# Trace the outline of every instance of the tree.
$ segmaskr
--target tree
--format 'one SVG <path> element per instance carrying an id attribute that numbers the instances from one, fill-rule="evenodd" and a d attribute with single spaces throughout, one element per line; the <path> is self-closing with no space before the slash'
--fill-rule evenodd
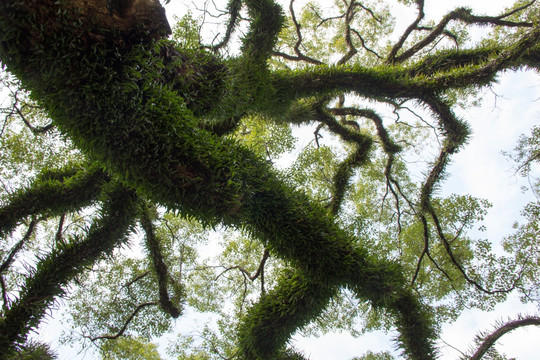
<path id="1" fill-rule="evenodd" d="M 109 342 L 101 348 L 103 358 L 112 360 L 117 359 L 134 359 L 147 360 L 151 359 L 156 360 L 160 360 L 160 358 L 155 345 L 144 341 L 133 340 L 128 337 L 124 337 L 115 342 Z"/>
<path id="2" fill-rule="evenodd" d="M 437 321 L 458 311 L 468 300 L 456 307 L 433 309 L 430 305 L 454 292 L 479 302 L 498 302 L 514 289 L 524 289 L 520 258 L 495 258 L 486 242 L 475 243 L 463 233 L 482 217 L 486 202 L 470 197 L 437 198 L 435 194 L 451 158 L 467 142 L 468 126 L 452 109 L 471 94 L 493 83 L 501 72 L 525 68 L 538 71 L 540 55 L 537 1 L 518 1 L 500 16 L 480 16 L 465 8 L 454 9 L 437 23 L 425 22 L 424 0 L 397 2 L 416 10 L 416 19 L 394 40 L 388 6 L 346 0 L 337 4 L 338 15 L 325 18 L 315 5 L 309 5 L 298 20 L 291 0 L 288 24 L 280 6 L 270 0 L 230 0 L 223 42 L 201 48 L 189 17 L 176 29 L 177 41 L 166 39 L 171 30 L 158 1 L 100 1 L 5 0 L 0 5 L 0 61 L 31 96 L 16 113 L 23 118 L 36 106 L 45 110 L 52 123 L 80 152 L 62 166 L 40 169 L 33 182 L 8 195 L 0 211 L 1 236 L 17 238 L 17 227 L 25 222 L 25 235 L 3 250 L 1 267 L 3 307 L 0 323 L 0 347 L 7 355 L 17 351 L 57 298 L 66 294 L 69 283 L 102 276 L 87 271 L 104 258 L 112 259 L 138 225 L 144 234 L 148 262 L 128 261 L 111 263 L 110 269 L 125 275 L 125 296 L 118 293 L 117 320 L 101 338 L 121 338 L 140 312 L 160 306 L 164 316 L 179 317 L 188 288 L 180 266 L 192 260 L 193 242 L 173 239 L 177 233 L 171 212 L 196 220 L 206 227 L 222 225 L 245 232 L 229 244 L 228 259 L 257 238 L 260 265 L 249 269 L 246 263 L 223 269 L 240 275 L 245 283 L 260 279 L 259 297 L 242 296 L 237 327 L 225 334 L 231 355 L 244 359 L 297 358 L 302 356 L 285 346 L 292 333 L 321 316 L 329 304 L 346 295 L 357 303 L 342 310 L 371 309 L 367 322 L 398 329 L 397 345 L 412 359 L 436 358 Z M 318 123 L 317 140 L 323 128 L 342 142 L 339 151 L 320 146 L 304 151 L 295 172 L 285 175 L 274 169 L 266 159 L 284 143 L 259 142 L 258 126 L 281 128 L 285 140 L 290 124 Z M 412 183 L 403 157 L 425 133 L 409 124 L 388 124 L 379 113 L 357 99 L 375 101 L 398 113 L 415 102 L 419 116 L 441 140 L 437 155 L 421 185 Z M 17 254 L 33 239 L 36 222 L 58 218 L 57 234 L 49 243 L 49 251 L 39 253 L 34 267 L 21 276 L 12 265 Z M 238 56 L 223 57 L 216 54 L 229 43 L 245 9 L 249 23 Z M 465 48 L 467 28 L 476 25 L 494 28 L 486 40 Z M 85 225 L 64 237 L 64 222 L 89 209 L 98 209 L 84 219 Z M 155 284 L 159 300 L 136 303 L 132 290 L 143 296 Z M 276 259 L 270 279 L 265 275 L 269 256 Z M 517 326 L 536 324 L 537 318 L 528 318 Z M 381 207 L 378 223 L 372 223 L 376 207 Z M 302 189 L 301 179 L 315 181 Z M 322 167 L 308 168 L 316 158 Z M 330 57 L 327 45 L 339 50 Z M 353 176 L 368 173 L 370 181 Z M 245 300 L 255 301 L 246 311 Z"/>

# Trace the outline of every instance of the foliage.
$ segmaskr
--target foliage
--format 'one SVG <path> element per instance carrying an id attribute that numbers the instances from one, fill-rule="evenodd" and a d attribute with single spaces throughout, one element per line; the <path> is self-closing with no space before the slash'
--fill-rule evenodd
<path id="1" fill-rule="evenodd" d="M 32 341 L 23 346 L 14 356 L 8 359 L 27 360 L 48 360 L 57 359 L 57 354 L 51 350 L 47 344 L 39 343 Z"/>
<path id="2" fill-rule="evenodd" d="M 140 338 L 122 337 L 116 341 L 106 342 L 100 349 L 100 355 L 105 360 L 121 360 L 125 359 L 134 360 L 160 360 L 161 358 L 157 350 L 157 346 L 146 341 Z"/>
<path id="3" fill-rule="evenodd" d="M 531 134 L 527 136 L 523 135 L 517 145 L 513 153 L 506 154 L 516 162 L 516 172 L 518 172 L 523 176 L 529 178 L 530 189 L 522 189 L 525 191 L 530 190 L 535 196 L 535 200 L 528 203 L 522 211 L 523 223 L 515 222 L 514 226 L 515 232 L 503 240 L 503 246 L 506 251 L 514 256 L 510 260 L 517 268 L 519 272 L 519 278 L 516 284 L 523 302 L 533 302 L 540 306 L 540 284 L 538 281 L 538 266 L 540 259 L 540 245 L 538 242 L 538 237 L 540 221 L 540 205 L 537 194 L 540 186 L 540 182 L 537 177 L 538 169 L 538 138 L 540 135 L 539 128 L 536 126 L 531 129 Z"/>
<path id="4" fill-rule="evenodd" d="M 75 162 L 83 160 L 81 154 L 73 147 L 68 139 L 62 136 L 55 128 L 42 109 L 19 89 L 20 83 L 4 72 L 0 81 L 3 90 L 9 92 L 11 96 L 6 97 L 0 109 L 0 113 L 5 116 L 1 130 L 0 147 L 2 151 L 0 155 L 0 173 L 3 188 L 2 195 L 9 194 L 22 185 L 25 185 L 25 179 L 19 175 L 23 173 L 32 176 L 37 175 L 41 169 L 57 167 L 68 162 Z"/>
<path id="5" fill-rule="evenodd" d="M 352 360 L 392 360 L 393 358 L 390 354 L 386 352 L 382 353 L 375 353 L 369 352 L 359 358 L 355 358 Z"/>

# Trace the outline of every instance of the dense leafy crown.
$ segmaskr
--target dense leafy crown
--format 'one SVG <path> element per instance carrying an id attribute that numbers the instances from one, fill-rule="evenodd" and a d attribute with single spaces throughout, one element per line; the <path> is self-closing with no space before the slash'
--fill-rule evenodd
<path id="1" fill-rule="evenodd" d="M 396 36 L 389 3 L 338 0 L 331 16 L 317 4 L 310 4 L 298 15 L 291 0 L 288 15 L 272 0 L 229 0 L 223 41 L 202 45 L 198 21 L 188 14 L 171 30 L 158 0 L 3 0 L 0 4 L 0 62 L 11 75 L 2 79 L 12 95 L 2 133 L 1 175 L 6 181 L 0 209 L 0 275 L 3 307 L 0 313 L 0 359 L 50 351 L 26 339 L 58 298 L 71 292 L 72 322 L 87 342 L 96 343 L 105 358 L 160 358 L 149 339 L 171 329 L 171 318 L 181 317 L 184 307 L 217 314 L 217 332 L 205 327 L 201 344 L 186 336 L 172 350 L 179 359 L 302 359 L 302 355 L 286 346 L 298 329 L 315 333 L 337 327 L 357 333 L 378 328 L 397 330 L 396 342 L 404 356 L 413 359 L 435 359 L 439 324 L 456 317 L 467 306 L 491 307 L 516 288 L 535 301 L 538 277 L 528 252 L 538 252 L 536 232 L 538 205 L 526 208 L 531 222 L 504 244 L 516 256 L 496 258 L 487 242 L 471 240 L 464 232 L 482 220 L 489 202 L 469 196 L 435 197 L 452 155 L 461 149 L 469 137 L 469 126 L 453 112 L 459 103 L 495 81 L 501 71 L 523 69 L 538 71 L 540 55 L 539 3 L 519 0 L 499 16 L 481 16 L 466 8 L 456 8 L 437 21 L 426 20 L 424 0 L 400 1 L 393 5 L 412 11 L 411 23 Z M 290 125 L 304 126 L 317 123 L 315 138 L 286 170 L 276 170 L 271 161 L 295 147 Z M 415 185 L 405 159 L 430 140 L 434 133 L 440 143 L 423 180 Z M 472 358 L 480 358 L 498 337 L 516 327 L 539 324 L 539 318 L 527 317 L 505 325 L 482 340 Z M 527 172 L 537 159 L 537 136 L 522 139 L 517 156 Z M 222 224 L 223 250 L 213 259 L 198 254 Z M 474 43 L 467 41 L 467 29 L 483 25 L 494 29 L 487 39 Z M 414 111 L 420 120 L 387 121 L 385 113 L 401 114 Z M 142 251 L 125 251 L 132 234 L 141 233 Z M 16 259 L 32 251 L 36 257 L 24 272 Z M 390 357 L 369 353 L 365 359 Z M 325 144 L 320 140 L 323 134 L 334 140 Z M 362 313 L 364 330 L 355 322 Z M 233 45 L 238 31 L 241 45 Z M 31 160 L 20 155 L 31 150 Z M 32 175 L 28 183 L 20 175 Z"/>

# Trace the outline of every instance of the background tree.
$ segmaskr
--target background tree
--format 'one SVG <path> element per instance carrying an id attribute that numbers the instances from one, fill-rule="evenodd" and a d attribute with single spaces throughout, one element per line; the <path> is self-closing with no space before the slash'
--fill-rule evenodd
<path id="1" fill-rule="evenodd" d="M 512 256 L 496 256 L 486 241 L 474 240 L 465 233 L 481 221 L 490 203 L 470 196 L 436 197 L 436 191 L 452 156 L 468 141 L 468 126 L 452 110 L 484 87 L 491 85 L 502 71 L 527 68 L 537 72 L 539 55 L 538 3 L 518 1 L 499 16 L 476 15 L 470 9 L 457 8 L 436 22 L 425 21 L 424 0 L 396 2 L 414 10 L 416 19 L 398 34 L 394 30 L 390 4 L 340 0 L 330 15 L 311 3 L 298 16 L 291 0 L 287 18 L 272 0 L 229 1 L 223 37 L 204 47 L 200 43 L 199 24 L 191 15 L 180 20 L 169 41 L 170 28 L 158 1 L 6 1 L 0 3 L 0 61 L 17 80 L 5 79 L 12 90 L 2 134 L 2 161 L 7 163 L 0 220 L 2 242 L 0 344 L 6 357 L 24 351 L 27 336 L 57 299 L 73 288 L 73 323 L 86 341 L 99 344 L 103 356 L 158 356 L 147 338 L 165 333 L 186 305 L 218 316 L 215 327 L 201 330 L 202 344 L 186 337 L 176 350 L 179 358 L 302 358 L 302 354 L 285 347 L 291 335 L 300 328 L 315 333 L 337 327 L 357 333 L 376 328 L 397 329 L 397 344 L 407 357 L 421 359 L 435 358 L 439 324 L 456 318 L 465 307 L 490 308 L 518 289 L 527 301 L 536 301 L 537 282 L 532 257 L 524 256 L 523 249 L 538 248 L 533 241 L 522 241 L 533 229 L 524 229 L 506 242 Z M 313 143 L 305 147 L 289 169 L 275 170 L 271 161 L 294 148 L 290 125 L 317 124 Z M 212 227 L 227 226 L 223 250 L 213 258 L 197 256 Z M 425 143 L 437 153 L 421 182 L 412 181 L 414 171 L 406 159 L 427 156 Z M 479 343 L 479 355 L 507 330 L 538 323 L 532 316 L 502 326 Z M 467 28 L 487 25 L 493 30 L 482 42 L 467 43 Z M 120 251 L 134 231 L 141 234 L 144 253 Z M 242 23 L 247 23 L 238 55 L 226 56 Z M 521 159 L 534 162 L 534 146 L 522 146 Z M 30 252 L 36 257 L 25 269 L 17 261 Z M 364 329 L 356 329 L 353 317 L 363 314 Z M 20 155 L 34 145 L 35 161 Z M 29 183 L 20 178 L 21 170 L 35 177 Z M 365 358 L 384 358 L 389 355 L 368 353 Z M 321 136 L 336 139 L 323 144 Z"/>

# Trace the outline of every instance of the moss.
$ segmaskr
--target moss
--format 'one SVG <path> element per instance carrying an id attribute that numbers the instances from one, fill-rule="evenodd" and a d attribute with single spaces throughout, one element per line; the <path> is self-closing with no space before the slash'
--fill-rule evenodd
<path id="1" fill-rule="evenodd" d="M 174 318 L 178 318 L 182 314 L 182 309 L 171 301 L 168 292 L 169 273 L 163 257 L 159 239 L 156 234 L 152 220 L 151 212 L 146 204 L 141 204 L 142 209 L 141 210 L 140 223 L 145 232 L 145 245 L 158 279 L 159 295 L 159 302 L 160 306 L 163 310 Z M 179 294 L 178 298 L 183 297 L 183 294 Z"/>
<path id="2" fill-rule="evenodd" d="M 65 288 L 72 279 L 86 267 L 91 265 L 97 260 L 106 255 L 110 255 L 111 251 L 120 244 L 126 242 L 128 230 L 133 224 L 136 212 L 134 193 L 116 184 L 110 186 L 103 196 L 103 200 L 100 216 L 94 221 L 85 238 L 75 238 L 41 258 L 24 284 L 18 297 L 4 313 L 0 321 L 0 347 L 4 354 L 12 352 L 26 340 L 26 336 L 31 329 L 36 327 L 41 319 L 57 297 L 64 295 Z"/>
<path id="3" fill-rule="evenodd" d="M 280 280 L 278 287 L 271 292 L 262 297 L 260 301 L 250 309 L 239 329 L 239 341 L 242 352 L 242 358 L 248 360 L 282 358 L 284 354 L 280 354 L 280 350 L 283 349 L 291 334 L 297 329 L 305 325 L 321 312 L 327 305 L 330 298 L 337 293 L 337 287 L 332 285 L 311 280 L 310 276 L 300 273 L 292 273 Z"/>
<path id="4" fill-rule="evenodd" d="M 57 170 L 45 170 L 30 186 L 15 193 L 8 198 L 6 205 L 0 207 L 0 235 L 4 236 L 9 235 L 22 220 L 32 215 L 57 216 L 67 212 L 74 211 L 90 205 L 95 202 L 102 191 L 104 185 L 111 179 L 98 165 L 87 165 L 89 169 L 82 169 L 78 166 L 72 166 Z"/>

